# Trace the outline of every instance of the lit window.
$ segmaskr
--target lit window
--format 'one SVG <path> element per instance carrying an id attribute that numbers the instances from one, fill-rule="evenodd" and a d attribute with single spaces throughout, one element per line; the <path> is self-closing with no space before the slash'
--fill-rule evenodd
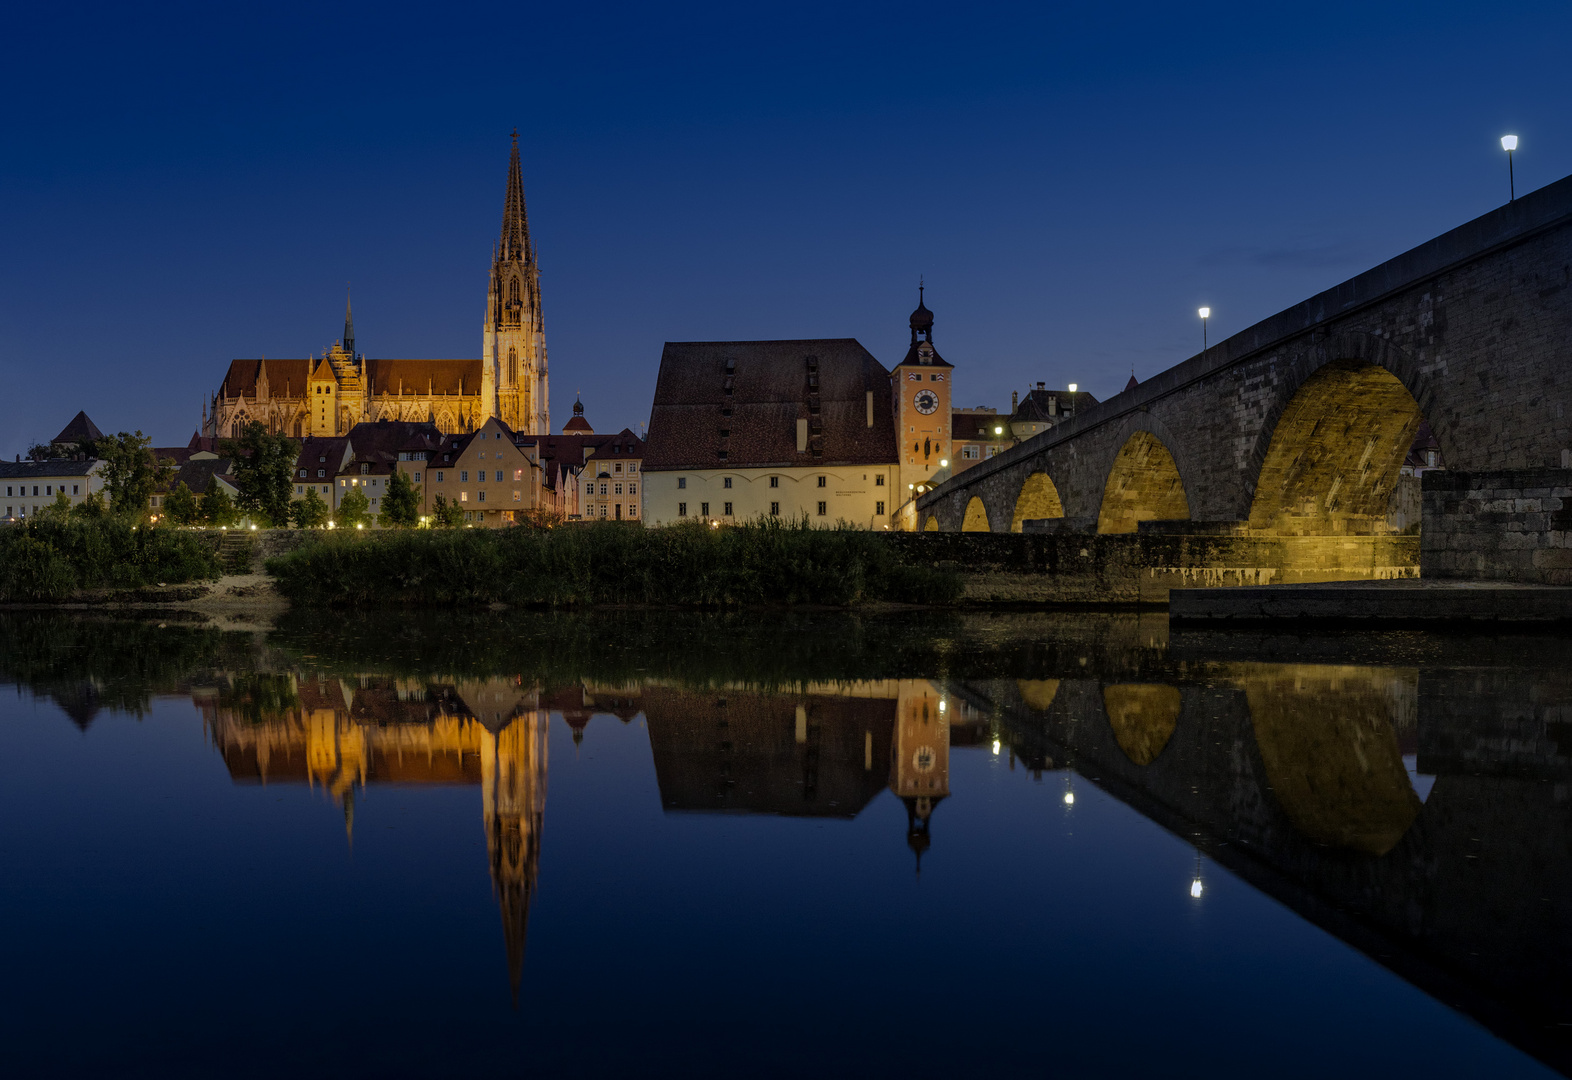
<path id="1" fill-rule="evenodd" d="M 522 480 L 523 469 L 515 469 L 513 478 L 515 482 Z"/>
<path id="2" fill-rule="evenodd" d="M 467 492 L 461 491 L 459 494 L 460 502 L 467 502 Z"/>
<path id="3" fill-rule="evenodd" d="M 521 502 L 521 494 L 520 490 L 516 489 L 512 492 L 514 502 Z"/>

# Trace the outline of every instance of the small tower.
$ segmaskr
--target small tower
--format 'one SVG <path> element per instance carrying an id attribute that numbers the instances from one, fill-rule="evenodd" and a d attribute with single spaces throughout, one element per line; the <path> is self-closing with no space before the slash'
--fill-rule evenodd
<path id="1" fill-rule="evenodd" d="M 890 786 L 906 807 L 908 819 L 907 841 L 916 858 L 916 867 L 919 874 L 921 857 L 930 845 L 929 827 L 933 810 L 949 793 L 948 772 L 950 733 L 944 698 L 926 681 L 903 680 L 898 684 L 896 723 L 892 751 Z"/>
<path id="2" fill-rule="evenodd" d="M 484 330 L 481 398 L 482 418 L 495 415 L 519 434 L 542 435 L 550 433 L 546 351 L 539 284 L 539 268 L 528 225 L 517 136 L 514 131 L 500 239 L 493 257 Z"/>
<path id="3" fill-rule="evenodd" d="M 934 316 L 923 300 L 924 287 L 919 285 L 919 306 L 910 315 L 911 344 L 905 358 L 892 372 L 898 463 L 900 468 L 898 501 L 903 502 L 915 497 L 917 485 L 929 483 L 949 459 L 951 428 L 951 382 L 952 366 L 937 353 L 932 340 Z"/>

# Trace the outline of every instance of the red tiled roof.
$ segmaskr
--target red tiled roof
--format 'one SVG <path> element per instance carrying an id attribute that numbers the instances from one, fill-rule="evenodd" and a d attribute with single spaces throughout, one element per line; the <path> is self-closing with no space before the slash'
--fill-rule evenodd
<path id="1" fill-rule="evenodd" d="M 807 465 L 871 464 L 896 461 L 889 372 L 854 339 L 810 339 L 777 341 L 666 343 L 661 361 L 644 460 L 646 470 Z M 816 361 L 820 428 L 809 441 L 822 451 L 819 456 L 797 450 L 797 421 L 816 419 L 810 410 L 810 357 Z M 867 424 L 867 394 L 873 393 L 874 424 Z"/>

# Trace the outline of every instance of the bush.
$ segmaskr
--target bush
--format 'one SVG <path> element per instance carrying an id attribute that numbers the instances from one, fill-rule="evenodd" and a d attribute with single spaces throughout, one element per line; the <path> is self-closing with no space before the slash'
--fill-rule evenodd
<path id="1" fill-rule="evenodd" d="M 749 605 L 846 605 L 869 601 L 946 603 L 960 595 L 958 576 L 905 562 L 881 536 L 851 527 L 816 529 L 803 522 L 760 521 L 718 530 L 696 522 L 652 530 L 615 523 L 595 523 L 548 530 L 424 530 L 367 537 L 338 536 L 268 561 L 281 593 L 299 605 L 354 607 L 516 605 L 564 606 L 622 604 L 730 607 Z"/>
<path id="2" fill-rule="evenodd" d="M 157 583 L 175 584 L 218 577 L 216 553 L 195 533 L 133 526 L 122 518 L 111 516 L 85 520 L 41 517 L 0 530 L 0 601 L 48 601 L 64 599 L 77 589 L 138 588 Z"/>

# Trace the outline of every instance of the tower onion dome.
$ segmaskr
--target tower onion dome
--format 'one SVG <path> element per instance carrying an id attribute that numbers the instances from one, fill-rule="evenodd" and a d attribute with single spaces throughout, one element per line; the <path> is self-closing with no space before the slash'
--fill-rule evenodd
<path id="1" fill-rule="evenodd" d="M 584 409 L 581 400 L 576 400 L 573 410 L 574 416 L 563 428 L 563 434 L 593 434 L 593 428 L 584 416 Z"/>
<path id="2" fill-rule="evenodd" d="M 923 288 L 921 285 L 919 291 L 920 295 L 919 304 L 910 317 L 910 328 L 915 332 L 931 332 L 934 320 L 933 314 L 925 305 L 922 298 Z"/>

